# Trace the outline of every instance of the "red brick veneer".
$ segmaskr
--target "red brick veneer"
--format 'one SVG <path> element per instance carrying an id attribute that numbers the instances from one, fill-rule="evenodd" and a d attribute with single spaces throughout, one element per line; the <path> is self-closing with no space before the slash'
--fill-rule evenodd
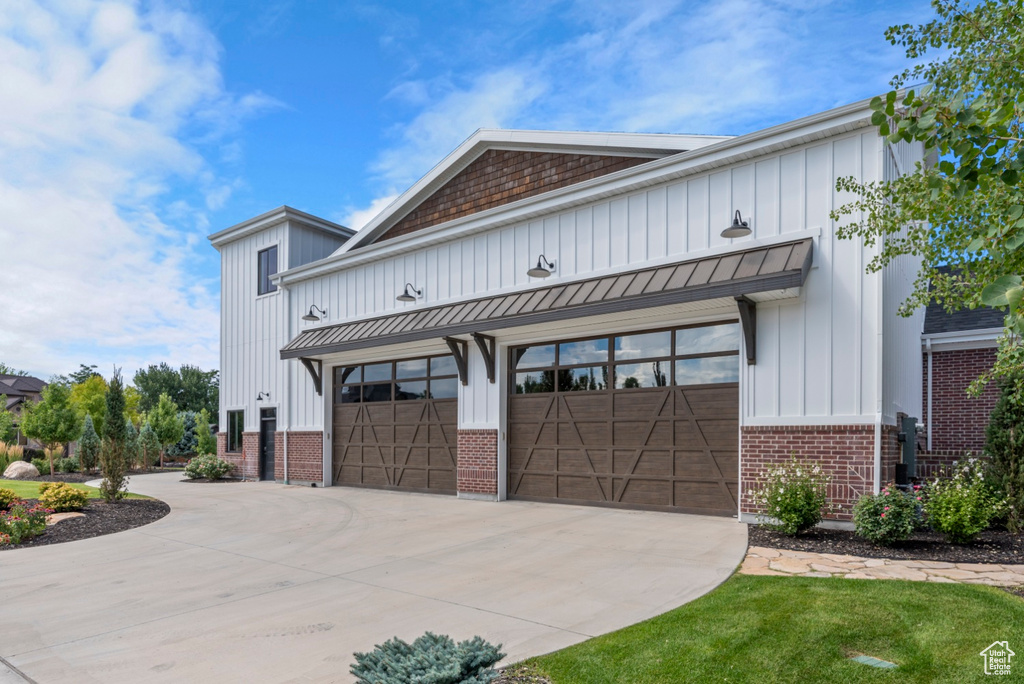
<path id="1" fill-rule="evenodd" d="M 302 482 L 323 482 L 323 433 L 318 431 L 288 431 L 288 480 Z M 277 431 L 275 435 L 275 480 L 285 480 L 284 467 L 284 431 Z"/>
<path id="2" fill-rule="evenodd" d="M 838 507 L 827 517 L 847 521 L 852 519 L 852 507 L 861 494 L 872 493 L 874 469 L 874 425 L 833 425 L 828 426 L 746 426 L 742 428 L 741 487 L 741 509 L 743 513 L 755 514 L 759 512 L 750 501 L 747 493 L 760 479 L 761 475 L 767 468 L 787 461 L 794 452 L 800 458 L 818 463 L 831 478 L 828 494 L 830 501 Z M 883 447 L 883 468 L 891 467 L 892 455 L 887 456 Z"/>
<path id="3" fill-rule="evenodd" d="M 227 452 L 226 448 L 227 442 L 227 436 L 225 432 L 218 432 L 217 437 L 217 447 L 218 457 L 235 465 L 233 476 L 245 479 L 259 479 L 259 434 L 255 432 L 244 432 L 242 438 L 242 452 Z"/>
<path id="4" fill-rule="evenodd" d="M 653 160 L 645 158 L 529 152 L 525 151 L 488 150 L 382 235 L 377 242 L 417 231 L 427 227 L 545 192 L 601 176 Z"/>
<path id="5" fill-rule="evenodd" d="M 996 349 L 987 349 L 936 351 L 932 352 L 932 438 L 931 451 L 936 452 L 962 454 L 968 451 L 980 453 L 984 446 L 986 429 L 990 415 L 999 397 L 998 388 L 992 382 L 978 398 L 968 397 L 966 390 L 970 383 L 984 372 L 991 369 L 996 357 Z M 923 368 L 923 411 L 925 415 L 920 418 L 922 422 L 927 420 L 928 400 L 928 359 L 925 353 Z"/>
<path id="6" fill-rule="evenodd" d="M 458 430 L 457 442 L 457 488 L 459 492 L 493 495 L 497 495 L 498 462 L 497 455 L 497 430 L 487 429 Z"/>

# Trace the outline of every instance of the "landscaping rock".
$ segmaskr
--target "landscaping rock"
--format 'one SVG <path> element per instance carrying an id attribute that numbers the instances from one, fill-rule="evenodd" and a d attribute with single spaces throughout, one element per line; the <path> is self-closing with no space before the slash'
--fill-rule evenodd
<path id="1" fill-rule="evenodd" d="M 85 514 L 80 512 L 62 512 L 60 513 L 54 513 L 46 516 L 46 523 L 48 526 L 56 524 L 64 520 L 81 517 L 84 517 Z"/>
<path id="2" fill-rule="evenodd" d="M 30 463 L 23 461 L 13 461 L 2 474 L 5 479 L 24 480 L 39 477 L 40 474 L 37 468 Z"/>

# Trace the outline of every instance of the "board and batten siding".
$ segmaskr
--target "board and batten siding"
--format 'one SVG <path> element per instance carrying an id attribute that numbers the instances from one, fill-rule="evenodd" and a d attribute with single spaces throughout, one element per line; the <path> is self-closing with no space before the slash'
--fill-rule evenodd
<path id="1" fill-rule="evenodd" d="M 290 312 L 288 292 L 281 288 L 271 294 L 257 295 L 258 252 L 271 246 L 278 245 L 278 270 L 299 266 L 328 256 L 344 243 L 340 237 L 289 222 L 284 222 L 221 246 L 221 370 L 220 379 L 221 404 L 220 427 L 225 431 L 227 424 L 226 410 L 245 409 L 245 431 L 258 431 L 260 408 L 276 408 L 278 429 L 320 429 L 323 420 L 297 420 L 297 417 L 318 416 L 315 412 L 321 404 L 304 369 L 279 360 L 279 351 L 296 332 L 296 319 L 308 310 Z M 269 400 L 257 402 L 256 397 L 262 391 L 270 394 Z"/>
<path id="2" fill-rule="evenodd" d="M 837 240 L 828 212 L 842 200 L 835 191 L 835 178 L 848 175 L 872 181 L 881 176 L 881 141 L 874 132 L 856 132 L 607 199 L 543 217 L 429 246 L 290 285 L 293 310 L 299 313 L 315 303 L 329 310 L 327 324 L 518 290 L 541 284 L 525 275 L 541 253 L 557 261 L 556 271 L 543 285 L 656 263 L 693 258 L 731 243 L 719 235 L 737 208 L 751 222 L 753 236 L 731 242 L 739 250 L 750 240 L 806 236 L 816 231 L 814 265 L 799 299 L 758 305 L 758 365 L 746 368 L 743 420 L 748 423 L 798 422 L 810 416 L 825 422 L 872 422 L 879 402 L 877 330 L 880 277 L 863 272 L 873 252 L 855 241 Z M 306 425 L 322 422 L 323 404 L 296 408 L 296 419 Z M 463 414 L 465 423 L 484 424 L 499 409 L 484 397 L 480 416 Z M 407 282 L 425 291 L 415 305 L 395 301 Z M 292 397 L 298 402 L 307 400 L 312 390 L 295 384 Z M 296 320 L 299 329 L 315 325 Z"/>

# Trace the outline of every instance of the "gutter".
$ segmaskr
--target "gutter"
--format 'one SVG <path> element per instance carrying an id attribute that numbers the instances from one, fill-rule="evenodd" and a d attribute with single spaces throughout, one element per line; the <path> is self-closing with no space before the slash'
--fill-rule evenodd
<path id="1" fill-rule="evenodd" d="M 927 435 L 927 447 L 928 451 L 932 451 L 932 425 L 933 403 L 933 360 L 932 339 L 926 336 L 925 343 L 927 354 L 927 423 L 926 427 Z"/>

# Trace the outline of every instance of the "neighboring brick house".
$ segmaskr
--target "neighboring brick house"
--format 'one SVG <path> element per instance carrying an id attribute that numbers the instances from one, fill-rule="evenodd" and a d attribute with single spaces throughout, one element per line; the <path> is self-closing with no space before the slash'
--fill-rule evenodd
<path id="1" fill-rule="evenodd" d="M 967 453 L 979 453 L 984 449 L 986 427 L 1000 392 L 991 382 L 979 397 L 970 397 L 966 390 L 973 380 L 992 367 L 1003 326 L 1004 312 L 986 307 L 949 313 L 934 302 L 927 308 L 922 339 L 922 433 L 918 437 L 918 477 L 930 477 Z"/>
<path id="2" fill-rule="evenodd" d="M 4 408 L 14 414 L 15 420 L 15 429 L 19 424 L 21 412 L 26 402 L 33 402 L 41 400 L 41 394 L 47 383 L 35 377 L 27 376 L 0 374 L 0 395 L 7 396 Z M 18 429 L 17 436 L 17 443 L 23 445 L 29 445 L 29 441 Z"/>

